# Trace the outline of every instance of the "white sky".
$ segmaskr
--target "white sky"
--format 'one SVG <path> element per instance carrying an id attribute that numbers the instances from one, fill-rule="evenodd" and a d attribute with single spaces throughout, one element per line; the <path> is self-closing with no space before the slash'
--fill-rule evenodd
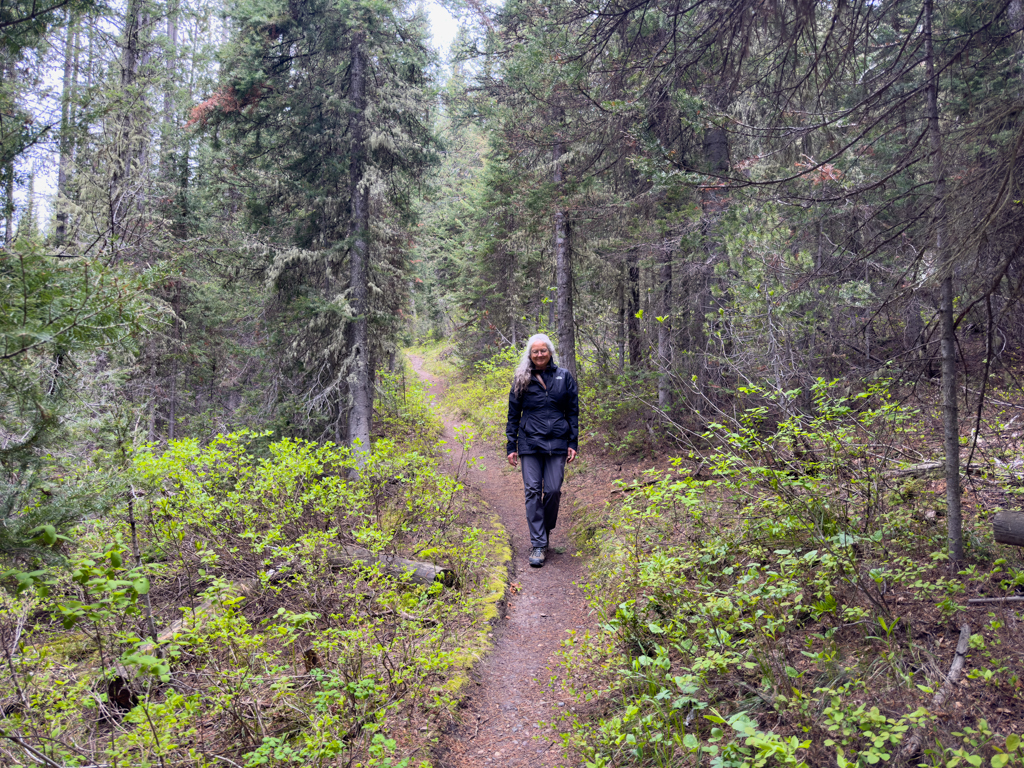
<path id="1" fill-rule="evenodd" d="M 448 11 L 433 0 L 426 5 L 431 24 L 433 42 L 434 46 L 443 57 L 447 57 L 452 42 L 457 30 L 457 23 Z"/>
<path id="2" fill-rule="evenodd" d="M 49 156 L 49 152 L 45 150 L 35 150 L 19 160 L 19 171 L 26 174 L 34 166 L 36 174 L 35 185 L 36 219 L 37 225 L 45 228 L 56 184 L 55 158 Z M 431 25 L 433 45 L 443 60 L 447 59 L 458 25 L 450 13 L 434 0 L 429 0 L 426 6 Z M 16 190 L 15 198 L 19 211 L 26 204 L 28 189 L 23 187 Z M 52 82 L 48 82 L 52 97 L 59 85 L 55 69 Z"/>

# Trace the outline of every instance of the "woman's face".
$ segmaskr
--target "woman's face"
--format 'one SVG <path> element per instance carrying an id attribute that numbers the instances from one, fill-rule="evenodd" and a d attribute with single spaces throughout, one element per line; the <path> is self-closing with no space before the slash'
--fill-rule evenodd
<path id="1" fill-rule="evenodd" d="M 551 359 L 551 355 L 547 346 L 544 342 L 540 341 L 534 343 L 531 347 L 530 355 L 533 366 L 538 369 L 543 369 L 547 367 Z"/>

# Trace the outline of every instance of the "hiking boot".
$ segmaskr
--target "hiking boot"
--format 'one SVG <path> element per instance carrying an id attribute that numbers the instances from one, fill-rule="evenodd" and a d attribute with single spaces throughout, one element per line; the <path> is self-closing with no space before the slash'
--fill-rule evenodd
<path id="1" fill-rule="evenodd" d="M 545 560 L 545 550 L 541 547 L 534 547 L 531 551 L 528 561 L 530 566 L 535 567 L 542 567 Z"/>

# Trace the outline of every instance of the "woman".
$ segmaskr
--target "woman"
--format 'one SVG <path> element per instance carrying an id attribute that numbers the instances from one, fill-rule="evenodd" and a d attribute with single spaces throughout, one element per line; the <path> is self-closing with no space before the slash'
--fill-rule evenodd
<path id="1" fill-rule="evenodd" d="M 565 464 L 574 461 L 578 446 L 578 390 L 576 381 L 568 371 L 555 365 L 553 344 L 545 334 L 536 334 L 529 339 L 514 375 L 509 397 L 508 417 L 506 431 L 508 461 L 514 468 L 521 459 L 526 505 L 526 515 L 531 537 L 530 566 L 543 567 L 549 534 L 556 524 Z"/>

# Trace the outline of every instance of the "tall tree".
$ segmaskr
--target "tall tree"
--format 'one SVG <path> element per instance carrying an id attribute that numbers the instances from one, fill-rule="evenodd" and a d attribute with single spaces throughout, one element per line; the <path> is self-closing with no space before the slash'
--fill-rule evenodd
<path id="1" fill-rule="evenodd" d="M 929 144 L 932 155 L 932 182 L 935 201 L 932 208 L 935 258 L 942 272 L 940 306 L 942 375 L 941 390 L 943 417 L 948 543 L 949 557 L 955 564 L 964 560 L 962 526 L 960 479 L 960 456 L 956 340 L 954 317 L 953 261 L 945 250 L 948 246 L 945 209 L 947 190 L 944 165 L 943 140 L 939 120 L 938 93 L 933 35 L 934 13 L 934 0 L 924 0 L 923 17 L 924 51 Z"/>
<path id="2" fill-rule="evenodd" d="M 375 366 L 388 352 L 387 334 L 373 335 L 371 328 L 388 329 L 387 313 L 397 315 L 404 301 L 405 278 L 396 281 L 397 290 L 376 294 L 373 289 L 385 285 L 395 266 L 403 272 L 409 255 L 398 245 L 412 220 L 410 192 L 431 160 L 435 142 L 428 128 L 430 85 L 426 72 L 431 57 L 424 44 L 424 18 L 400 2 L 385 6 L 360 0 L 337 3 L 320 0 L 296 4 L 279 1 L 268 7 L 241 2 L 233 6 L 233 40 L 224 57 L 225 86 L 194 110 L 192 120 L 231 134 L 239 185 L 248 190 L 248 223 L 270 259 L 263 265 L 288 313 L 280 319 L 299 324 L 281 351 L 288 374 L 296 379 L 309 413 L 319 414 L 322 433 L 369 450 Z M 381 313 L 381 302 L 394 307 Z"/>

